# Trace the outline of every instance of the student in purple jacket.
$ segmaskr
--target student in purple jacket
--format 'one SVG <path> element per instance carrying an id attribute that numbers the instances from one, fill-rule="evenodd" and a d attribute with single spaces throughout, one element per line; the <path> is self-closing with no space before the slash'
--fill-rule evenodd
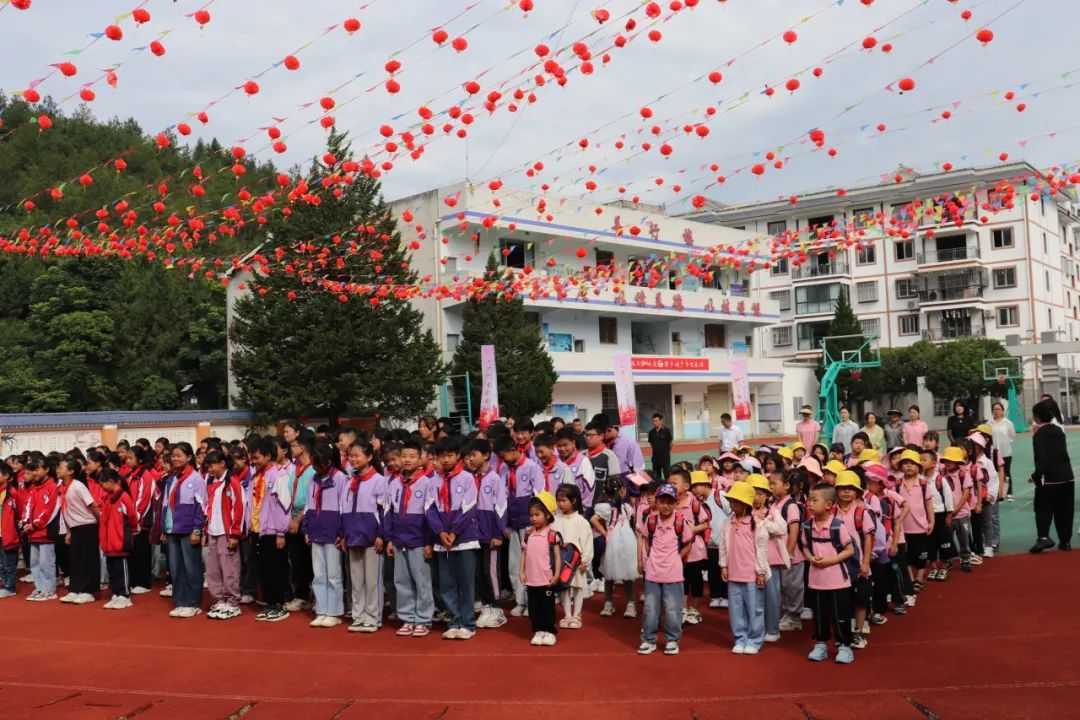
<path id="1" fill-rule="evenodd" d="M 491 468 L 488 460 L 492 453 L 491 445 L 487 440 L 476 439 L 467 447 L 463 463 L 477 481 L 478 494 L 477 509 L 478 538 L 480 545 L 480 567 L 478 591 L 482 607 L 476 622 L 477 628 L 496 628 L 506 624 L 506 619 L 499 602 L 501 590 L 499 578 L 498 549 L 503 546 L 506 526 L 507 488 L 505 479 Z"/>
<path id="2" fill-rule="evenodd" d="M 348 449 L 347 459 L 350 475 L 343 490 L 341 534 L 338 547 L 348 553 L 351 592 L 352 622 L 348 629 L 352 632 L 374 633 L 381 627 L 384 596 L 382 583 L 384 540 L 384 517 L 388 508 L 388 481 L 375 466 L 375 450 L 367 440 L 356 440 Z"/>
<path id="3" fill-rule="evenodd" d="M 447 436 L 439 439 L 434 448 L 439 470 L 430 478 L 426 515 L 433 534 L 438 540 L 434 548 L 438 554 L 439 589 L 449 616 L 449 629 L 442 635 L 445 640 L 468 640 L 474 636 L 476 627 L 474 606 L 476 567 L 479 544 L 477 517 L 478 488 L 474 476 L 463 467 L 460 438 Z"/>
<path id="4" fill-rule="evenodd" d="M 496 439 L 494 448 L 499 457 L 507 465 L 507 493 L 508 499 L 507 522 L 508 554 L 511 584 L 514 591 L 516 603 L 510 614 L 516 617 L 524 615 L 527 601 L 526 588 L 515 571 L 520 562 L 521 549 L 524 544 L 526 530 L 530 526 L 529 515 L 529 503 L 532 497 L 545 490 L 545 479 L 540 466 L 525 456 L 510 436 L 502 436 Z"/>
<path id="5" fill-rule="evenodd" d="M 341 624 L 341 617 L 344 613 L 344 591 L 342 555 L 337 543 L 341 534 L 342 502 L 347 482 L 345 475 L 335 466 L 335 449 L 328 441 L 318 441 L 309 453 L 314 473 L 308 485 L 308 496 L 301 516 L 301 525 L 305 541 L 310 547 L 313 572 L 312 588 L 315 598 L 315 619 L 310 622 L 311 627 L 331 628 Z"/>
<path id="6" fill-rule="evenodd" d="M 202 590 L 204 576 L 201 550 L 207 495 L 206 482 L 194 467 L 195 454 L 190 444 L 179 442 L 172 446 L 170 453 L 171 472 L 165 479 L 163 496 L 161 525 L 162 541 L 167 543 L 168 564 L 172 580 L 174 609 L 170 613 L 171 617 L 190 618 L 201 613 Z"/>
<path id="7" fill-rule="evenodd" d="M 401 445 L 399 461 L 401 474 L 393 478 L 389 486 L 390 509 L 386 516 L 387 555 L 394 558 L 394 584 L 396 592 L 398 617 L 405 622 L 397 632 L 399 636 L 425 637 L 429 634 L 434 612 L 434 607 L 430 563 L 433 553 L 433 545 L 425 514 L 430 482 L 421 469 L 421 445 L 410 439 Z"/>
<path id="8" fill-rule="evenodd" d="M 252 532 L 257 534 L 259 539 L 257 549 L 260 581 L 265 609 L 257 614 L 256 620 L 274 622 L 286 619 L 290 613 L 283 608 L 289 589 L 289 569 L 285 538 L 291 517 L 291 474 L 287 466 L 281 467 L 276 464 L 277 448 L 272 437 L 260 440 L 252 454 L 252 462 L 255 469 L 255 475 L 252 481 Z"/>

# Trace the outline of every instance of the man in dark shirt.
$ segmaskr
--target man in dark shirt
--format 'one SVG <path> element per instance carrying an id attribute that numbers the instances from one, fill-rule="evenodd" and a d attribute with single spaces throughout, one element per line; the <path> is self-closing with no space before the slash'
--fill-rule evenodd
<path id="1" fill-rule="evenodd" d="M 579 451 L 587 449 L 586 448 L 584 423 L 580 417 L 576 417 L 572 420 L 571 427 L 575 435 L 575 442 L 576 446 Z"/>
<path id="2" fill-rule="evenodd" d="M 664 415 L 655 412 L 652 416 L 652 427 L 648 435 L 648 440 L 652 450 L 652 466 L 654 479 L 658 481 L 666 481 L 668 477 L 668 469 L 671 464 L 671 447 L 673 439 L 671 431 L 663 425 Z"/>

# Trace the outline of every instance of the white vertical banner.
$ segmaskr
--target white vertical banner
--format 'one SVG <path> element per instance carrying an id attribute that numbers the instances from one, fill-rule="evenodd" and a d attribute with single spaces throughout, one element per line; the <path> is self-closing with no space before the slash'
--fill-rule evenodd
<path id="1" fill-rule="evenodd" d="M 631 356 L 625 354 L 612 356 L 619 415 L 618 424 L 622 427 L 634 427 L 636 433 L 637 419 L 637 410 Z"/>
<path id="2" fill-rule="evenodd" d="M 743 343 L 733 343 L 731 365 L 732 393 L 735 412 L 735 420 L 740 421 L 749 421 L 751 417 L 751 408 L 747 358 L 747 346 Z"/>
<path id="3" fill-rule="evenodd" d="M 481 394 L 479 415 L 477 419 L 477 424 L 480 430 L 486 429 L 488 425 L 499 417 L 499 408 L 495 354 L 495 349 L 493 345 L 482 345 L 481 350 L 482 390 Z"/>

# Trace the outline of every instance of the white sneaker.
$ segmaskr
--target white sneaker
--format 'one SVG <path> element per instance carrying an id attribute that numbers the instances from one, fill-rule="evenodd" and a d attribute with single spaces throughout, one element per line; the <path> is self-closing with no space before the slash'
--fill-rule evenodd
<path id="1" fill-rule="evenodd" d="M 908 607 L 916 607 L 917 599 L 915 595 L 909 595 L 905 597 L 905 605 Z"/>
<path id="2" fill-rule="evenodd" d="M 70 578 L 66 576 L 63 580 L 63 587 L 67 588 L 70 587 Z"/>
<path id="3" fill-rule="evenodd" d="M 169 611 L 169 616 L 176 618 L 182 617 L 182 612 L 185 608 L 177 607 Z"/>
<path id="4" fill-rule="evenodd" d="M 717 609 L 723 607 L 722 603 L 722 599 L 718 598 L 710 599 L 709 606 L 710 609 Z"/>
<path id="5" fill-rule="evenodd" d="M 606 601 L 599 615 L 606 617 L 615 615 L 615 608 L 612 602 Z"/>
<path id="6" fill-rule="evenodd" d="M 542 646 L 554 646 L 556 643 L 556 636 L 552 633 L 542 633 L 543 636 L 541 642 Z"/>
<path id="7" fill-rule="evenodd" d="M 693 625 L 700 624 L 703 620 L 703 619 L 699 611 L 695 610 L 684 610 L 684 623 Z"/>
<path id="8" fill-rule="evenodd" d="M 118 602 L 117 609 L 125 609 L 133 607 L 133 603 L 130 597 L 124 596 L 120 596 Z"/>
<path id="9" fill-rule="evenodd" d="M 515 605 L 513 609 L 510 612 L 511 616 L 518 617 L 523 616 L 526 610 L 526 606 L 522 605 Z"/>
<path id="10" fill-rule="evenodd" d="M 465 628 L 458 628 L 458 635 L 457 639 L 462 640 L 467 640 L 471 639 L 476 635 L 475 631 L 472 631 Z"/>
<path id="11" fill-rule="evenodd" d="M 90 604 L 95 602 L 95 597 L 91 594 L 87 593 L 83 593 L 76 597 L 76 598 L 73 602 L 79 605 Z"/>
<path id="12" fill-rule="evenodd" d="M 69 592 L 60 598 L 60 603 L 74 603 L 76 598 L 80 594 L 76 593 L 71 593 Z"/>
<path id="13" fill-rule="evenodd" d="M 782 638 L 778 632 L 777 634 L 767 634 L 763 637 L 765 642 L 773 643 L 778 642 Z"/>
<path id="14" fill-rule="evenodd" d="M 184 607 L 178 609 L 182 612 L 176 617 L 185 618 L 189 618 L 194 617 L 198 615 L 202 612 L 200 608 L 194 607 Z"/>
<path id="15" fill-rule="evenodd" d="M 535 646 L 541 646 L 543 643 L 543 636 L 546 634 L 542 632 L 536 632 L 530 641 L 530 645 Z"/>
<path id="16" fill-rule="evenodd" d="M 491 615 L 491 609 L 483 605 L 479 611 L 479 614 L 476 620 L 476 628 L 487 628 Z"/>
<path id="17" fill-rule="evenodd" d="M 253 596 L 249 595 L 241 595 L 239 602 L 242 605 L 251 604 L 255 601 Z"/>
<path id="18" fill-rule="evenodd" d="M 444 640 L 455 640 L 459 639 L 459 630 L 455 628 L 451 628 L 446 631 L 441 635 Z"/>
<path id="19" fill-rule="evenodd" d="M 506 616 L 501 608 L 491 608 L 487 627 L 492 629 L 501 627 L 507 624 Z"/>
<path id="20" fill-rule="evenodd" d="M 0 599 L 5 599 L 11 597 L 16 597 L 16 592 L 10 590 L 4 589 L 0 589 Z"/>
<path id="21" fill-rule="evenodd" d="M 113 596 L 110 600 L 103 604 L 103 609 L 117 609 L 117 604 L 118 596 Z"/>
<path id="22" fill-rule="evenodd" d="M 313 627 L 317 628 L 319 627 L 323 627 L 323 621 L 325 616 L 320 615 L 315 617 L 312 621 L 309 622 L 309 627 Z"/>
<path id="23" fill-rule="evenodd" d="M 743 654 L 750 655 L 755 655 L 759 653 L 759 648 L 752 646 L 748 645 L 744 647 Z"/>
<path id="24" fill-rule="evenodd" d="M 300 612 L 303 608 L 303 601 L 299 599 L 294 599 L 287 602 L 283 604 L 283 609 L 288 612 Z"/>
<path id="25" fill-rule="evenodd" d="M 146 594 L 152 591 L 148 588 L 140 586 L 137 586 L 131 589 L 131 594 L 135 595 Z"/>
<path id="26" fill-rule="evenodd" d="M 994 557 L 994 549 L 990 546 L 986 546 L 983 553 L 983 557 L 990 558 Z"/>
<path id="27" fill-rule="evenodd" d="M 800 614 L 800 620 L 813 620 L 813 612 L 810 608 L 804 607 Z"/>
<path id="28" fill-rule="evenodd" d="M 173 588 L 172 584 L 167 584 L 164 589 L 159 592 L 159 596 L 164 597 L 172 597 L 173 593 Z"/>
<path id="29" fill-rule="evenodd" d="M 26 583 L 33 583 L 34 581 L 32 575 L 28 573 L 19 578 L 19 582 Z"/>
<path id="30" fill-rule="evenodd" d="M 629 602 L 623 614 L 624 618 L 637 618 L 636 604 L 633 602 Z"/>
<path id="31" fill-rule="evenodd" d="M 802 625 L 801 621 L 795 620 L 788 616 L 783 616 L 779 622 L 779 627 L 780 631 L 785 632 L 796 631 L 802 629 Z"/>
<path id="32" fill-rule="evenodd" d="M 217 619 L 226 620 L 241 616 L 241 611 L 238 607 L 230 606 L 226 606 L 221 610 L 219 611 Z"/>
<path id="33" fill-rule="evenodd" d="M 324 616 L 323 623 L 321 627 L 328 628 L 335 627 L 342 624 L 342 618 L 335 616 Z"/>

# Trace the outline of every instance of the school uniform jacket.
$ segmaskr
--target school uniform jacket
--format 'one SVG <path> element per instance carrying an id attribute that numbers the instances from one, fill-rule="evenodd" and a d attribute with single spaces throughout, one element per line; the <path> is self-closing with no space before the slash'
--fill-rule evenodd
<path id="1" fill-rule="evenodd" d="M 261 478 L 257 474 L 253 484 L 253 504 L 259 505 L 258 524 L 258 532 L 260 536 L 270 536 L 285 537 L 291 518 L 291 493 L 294 488 L 290 466 L 281 467 L 270 465 Z"/>
<path id="2" fill-rule="evenodd" d="M 305 502 L 305 508 L 302 524 L 302 530 L 312 544 L 333 544 L 341 536 L 342 518 L 342 502 L 348 483 L 346 476 L 339 470 L 333 468 L 324 476 L 314 475 L 308 483 L 308 496 Z"/>
<path id="3" fill-rule="evenodd" d="M 134 535 L 139 531 L 139 519 L 130 495 L 119 490 L 116 494 L 107 497 L 102 501 L 98 532 L 101 551 L 107 557 L 126 557 L 132 552 Z"/>
<path id="4" fill-rule="evenodd" d="M 244 510 L 243 491 L 238 480 L 228 472 L 219 479 L 212 478 L 207 486 L 207 514 L 204 529 L 206 535 L 210 536 L 211 514 L 214 508 L 215 497 L 220 493 L 221 497 L 219 511 L 221 515 L 222 525 L 225 530 L 224 534 L 227 538 L 239 540 L 244 535 L 243 520 Z"/>
<path id="5" fill-rule="evenodd" d="M 434 544 L 426 517 L 427 495 L 430 491 L 430 479 L 418 470 L 410 480 L 396 474 L 390 481 L 388 492 L 391 506 L 385 516 L 385 528 L 386 538 L 396 546 L 406 549 L 412 549 Z"/>
<path id="6" fill-rule="evenodd" d="M 494 539 L 503 539 L 507 523 L 507 487 L 505 479 L 493 470 L 489 470 L 485 475 L 477 480 L 477 533 L 480 543 L 488 544 Z"/>
<path id="7" fill-rule="evenodd" d="M 594 506 L 596 479 L 592 465 L 584 452 L 575 451 L 574 455 L 565 461 L 574 482 L 580 490 L 583 508 L 590 509 Z"/>
<path id="8" fill-rule="evenodd" d="M 348 548 L 372 547 L 379 538 L 386 540 L 384 517 L 388 510 L 389 500 L 389 480 L 370 466 L 363 472 L 353 471 L 352 476 L 345 480 L 342 491 L 341 514 L 341 534 Z"/>
<path id="9" fill-rule="evenodd" d="M 54 541 L 49 537 L 48 526 L 59 522 L 60 507 L 59 498 L 59 492 L 56 481 L 51 478 L 46 478 L 43 482 L 29 486 L 26 491 L 20 525 L 31 524 L 33 528 L 27 535 L 27 540 L 31 543 L 45 543 Z"/>
<path id="10" fill-rule="evenodd" d="M 128 479 L 129 492 L 140 528 L 144 530 L 149 529 L 153 523 L 153 510 L 156 488 L 157 473 L 154 469 L 143 466 L 134 471 Z"/>
<path id="11" fill-rule="evenodd" d="M 206 481 L 194 468 L 189 467 L 179 473 L 172 473 L 166 479 L 163 493 L 162 524 L 163 531 L 167 534 L 185 535 L 204 528 L 206 517 Z M 170 511 L 171 513 L 171 526 L 168 525 Z"/>
<path id="12" fill-rule="evenodd" d="M 456 534 L 456 540 L 453 548 L 444 549 L 466 549 L 470 543 L 474 547 L 478 545 L 477 509 L 478 489 L 473 475 L 463 469 L 460 463 L 456 467 L 445 475 L 437 473 L 430 479 L 426 510 L 428 524 L 436 538 L 443 532 Z"/>
<path id="13" fill-rule="evenodd" d="M 17 494 L 10 483 L 7 487 L 0 492 L 0 544 L 3 550 L 12 550 L 20 547 L 21 542 L 17 520 L 18 516 L 18 501 Z"/>
<path id="14" fill-rule="evenodd" d="M 574 478 L 568 466 L 562 460 L 557 457 L 553 457 L 551 466 L 546 466 L 542 463 L 540 463 L 542 473 L 545 479 L 545 489 L 552 494 L 556 494 L 557 487 L 561 484 L 574 484 Z"/>
<path id="15" fill-rule="evenodd" d="M 508 501 L 508 525 L 513 529 L 523 529 L 529 526 L 528 505 L 532 497 L 545 490 L 545 481 L 543 473 L 539 465 L 522 455 L 516 466 L 508 466 L 507 471 Z"/>

